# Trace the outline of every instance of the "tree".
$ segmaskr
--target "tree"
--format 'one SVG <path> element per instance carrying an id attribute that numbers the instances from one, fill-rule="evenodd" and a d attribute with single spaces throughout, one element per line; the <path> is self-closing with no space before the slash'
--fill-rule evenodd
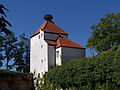
<path id="1" fill-rule="evenodd" d="M 10 11 L 8 9 L 3 6 L 5 5 L 0 4 L 0 67 L 4 66 L 2 65 L 5 64 L 6 69 L 10 69 L 9 70 L 13 68 L 14 67 L 15 67 L 17 71 L 24 72 L 29 72 L 29 64 L 30 52 L 29 39 L 27 38 L 25 38 L 25 34 L 20 35 L 20 41 L 18 41 L 14 34 L 15 33 L 13 33 L 9 30 L 6 28 L 9 26 L 11 27 L 12 26 L 5 18 L 7 17 L 5 13 L 5 9 L 6 11 Z"/>
<path id="2" fill-rule="evenodd" d="M 8 10 L 8 9 L 3 6 L 5 5 L 0 4 L 0 32 L 4 32 L 6 35 L 10 35 L 12 32 L 5 27 L 10 26 L 11 28 L 12 25 L 4 18 L 7 17 L 4 11 L 5 10 L 9 11 Z"/>
<path id="3" fill-rule="evenodd" d="M 10 35 L 13 33 L 5 27 L 10 26 L 11 28 L 12 25 L 4 18 L 7 17 L 5 13 L 5 9 L 7 11 L 9 10 L 3 6 L 5 5 L 0 4 L 0 67 L 4 66 L 3 65 L 3 62 L 2 62 L 4 59 L 3 53 L 4 49 L 2 48 L 4 48 L 3 44 L 5 37 L 4 39 L 4 34 L 2 33 L 3 31 L 6 35 Z"/>
<path id="4" fill-rule="evenodd" d="M 15 44 L 17 42 L 17 38 L 15 37 L 13 33 L 10 35 L 6 35 L 2 38 L 4 38 L 3 45 L 3 52 L 1 53 L 5 53 L 2 55 L 4 55 L 3 59 L 5 59 L 3 60 L 7 62 L 5 62 L 6 64 L 5 66 L 6 68 L 8 70 L 12 69 L 14 65 L 13 60 L 15 52 L 14 51 L 16 47 Z"/>
<path id="5" fill-rule="evenodd" d="M 16 43 L 16 48 L 14 56 L 14 61 L 16 69 L 16 70 L 20 72 L 25 72 L 23 73 L 27 72 L 28 74 L 30 67 L 29 69 L 30 61 L 30 50 L 29 39 L 25 37 L 25 34 L 24 33 L 19 36 L 20 37 L 20 41 Z"/>
<path id="6" fill-rule="evenodd" d="M 3 62 L 4 58 L 3 57 L 3 53 L 2 52 L 4 51 L 3 46 L 4 38 L 1 32 L 0 33 L 0 67 L 4 66 L 3 65 Z"/>
<path id="7" fill-rule="evenodd" d="M 100 17 L 100 22 L 97 24 L 92 26 L 91 29 L 93 30 L 92 35 L 88 40 L 86 47 L 88 47 L 92 49 L 94 49 L 98 52 L 105 51 L 109 49 L 114 46 L 120 46 L 120 13 L 108 13 L 110 14 L 106 14 L 105 17 L 101 18 Z"/>
<path id="8" fill-rule="evenodd" d="M 0 67 L 4 66 L 8 70 L 15 68 L 16 70 L 17 71 L 26 73 L 24 72 L 27 72 L 28 74 L 30 67 L 29 69 L 30 65 L 30 50 L 29 39 L 25 37 L 25 34 L 24 33 L 18 37 L 20 37 L 18 40 L 17 37 L 15 37 L 13 33 L 10 35 L 1 35 L 0 38 L 1 42 L 0 43 Z"/>

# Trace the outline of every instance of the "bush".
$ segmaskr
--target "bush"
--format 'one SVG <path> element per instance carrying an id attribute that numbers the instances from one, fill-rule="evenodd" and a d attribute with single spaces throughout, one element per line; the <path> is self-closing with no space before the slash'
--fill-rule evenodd
<path id="1" fill-rule="evenodd" d="M 78 60 L 73 60 L 65 64 L 64 64 L 60 67 L 56 67 L 50 70 L 46 73 L 44 77 L 45 79 L 44 87 L 47 88 L 58 88 L 69 89 L 71 88 L 73 90 L 97 90 L 101 89 L 108 90 L 119 90 L 120 86 L 120 47 L 113 47 L 113 48 L 107 51 L 103 52 L 96 56 L 95 57 L 85 58 Z"/>

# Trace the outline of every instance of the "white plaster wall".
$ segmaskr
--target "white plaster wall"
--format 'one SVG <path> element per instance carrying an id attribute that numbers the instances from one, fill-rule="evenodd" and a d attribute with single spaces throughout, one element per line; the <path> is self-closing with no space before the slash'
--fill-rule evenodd
<path id="1" fill-rule="evenodd" d="M 48 45 L 48 65 L 49 69 L 55 66 L 55 61 L 56 57 L 55 54 L 56 53 L 55 46 L 52 45 Z"/>
<path id="2" fill-rule="evenodd" d="M 56 55 L 56 65 L 58 66 L 62 64 L 61 62 L 62 56 L 61 58 L 62 54 L 61 47 L 60 47 L 56 49 L 56 52 L 59 51 L 59 54 L 57 56 L 57 52 Z"/>
<path id="3" fill-rule="evenodd" d="M 45 40 L 56 40 L 59 34 L 46 33 L 45 34 Z M 62 35 L 65 36 L 67 39 L 68 37 L 68 35 Z"/>
<path id="4" fill-rule="evenodd" d="M 62 59 L 63 63 L 64 63 L 70 60 L 75 59 L 79 59 L 85 57 L 85 49 L 73 48 L 65 47 L 61 47 L 62 53 L 62 57 L 63 61 Z"/>
<path id="5" fill-rule="evenodd" d="M 44 40 L 44 32 L 40 30 L 40 33 L 30 39 L 31 43 L 30 58 L 30 72 L 34 73 L 35 70 L 36 75 L 37 77 L 39 72 L 40 76 L 41 77 L 42 77 L 44 73 L 48 71 L 48 52 L 47 54 L 48 50 L 48 46 L 46 42 Z M 42 33 L 42 37 L 41 35 Z"/>

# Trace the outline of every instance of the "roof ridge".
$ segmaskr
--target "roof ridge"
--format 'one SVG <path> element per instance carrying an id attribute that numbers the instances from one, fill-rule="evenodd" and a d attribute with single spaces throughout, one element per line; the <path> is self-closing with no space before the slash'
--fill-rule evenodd
<path id="1" fill-rule="evenodd" d="M 48 23 L 48 22 L 47 20 L 43 29 L 45 29 Z"/>

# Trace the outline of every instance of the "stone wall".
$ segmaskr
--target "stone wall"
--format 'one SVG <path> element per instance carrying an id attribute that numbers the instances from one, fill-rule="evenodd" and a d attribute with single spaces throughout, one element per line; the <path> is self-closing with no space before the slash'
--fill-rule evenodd
<path id="1" fill-rule="evenodd" d="M 31 74 L 13 74 L 3 73 L 1 74 L 0 75 L 0 90 L 34 90 L 33 75 Z"/>

